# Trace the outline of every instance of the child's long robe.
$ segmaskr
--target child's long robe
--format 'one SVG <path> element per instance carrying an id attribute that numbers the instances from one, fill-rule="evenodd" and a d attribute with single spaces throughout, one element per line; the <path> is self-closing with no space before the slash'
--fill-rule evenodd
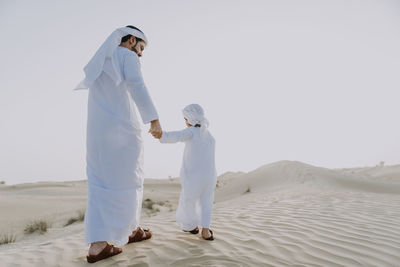
<path id="1" fill-rule="evenodd" d="M 164 131 L 160 140 L 161 143 L 168 143 L 185 142 L 184 154 L 180 174 L 180 180 L 182 189 L 176 215 L 177 222 L 182 230 L 188 231 L 192 230 L 199 225 L 204 228 L 210 228 L 212 209 L 214 197 L 214 190 L 216 185 L 217 177 L 215 165 L 215 140 L 209 131 L 200 127 L 194 127 L 192 126 L 180 131 L 176 131 L 168 132 Z"/>
<path id="2" fill-rule="evenodd" d="M 87 165 L 88 193 L 87 208 L 85 218 L 85 240 L 87 244 L 98 241 L 111 241 L 118 246 L 127 243 L 129 234 L 139 225 L 143 192 L 143 143 L 141 135 L 141 127 L 134 108 L 135 103 L 145 124 L 159 118 L 142 78 L 139 59 L 135 53 L 126 48 L 118 47 L 113 56 L 118 65 L 116 69 L 120 71 L 123 81 L 118 87 L 108 74 L 113 70 L 111 60 L 107 59 L 103 67 L 103 72 L 89 89 L 87 131 Z"/>

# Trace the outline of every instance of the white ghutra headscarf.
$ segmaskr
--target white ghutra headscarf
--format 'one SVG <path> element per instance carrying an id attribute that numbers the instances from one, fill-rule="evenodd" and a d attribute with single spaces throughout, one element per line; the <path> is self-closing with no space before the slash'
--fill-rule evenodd
<path id="1" fill-rule="evenodd" d="M 122 37 L 128 35 L 132 35 L 141 39 L 148 45 L 148 41 L 144 33 L 138 30 L 127 27 L 123 27 L 115 30 L 106 40 L 97 51 L 90 61 L 84 68 L 85 78 L 74 90 L 84 89 L 88 89 L 99 76 L 102 72 L 104 63 L 105 63 L 106 59 L 110 58 L 113 68 L 113 72 L 111 76 L 112 80 L 118 85 L 122 82 L 122 78 L 119 69 L 118 65 L 116 61 L 113 56 L 114 52 L 120 44 Z"/>
<path id="2" fill-rule="evenodd" d="M 209 121 L 205 118 L 203 109 L 200 105 L 196 104 L 190 104 L 183 109 L 182 112 L 184 116 L 188 121 L 191 125 L 195 126 L 196 124 L 200 124 L 201 126 L 201 130 L 204 131 L 208 128 L 209 124 Z"/>

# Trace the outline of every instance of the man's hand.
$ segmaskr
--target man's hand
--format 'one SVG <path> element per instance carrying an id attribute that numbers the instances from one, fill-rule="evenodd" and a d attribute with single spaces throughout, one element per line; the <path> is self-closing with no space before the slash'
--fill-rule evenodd
<path id="1" fill-rule="evenodd" d="M 156 120 L 151 121 L 151 126 L 149 132 L 150 133 L 156 138 L 159 139 L 162 137 L 162 129 L 159 121 L 158 119 Z"/>

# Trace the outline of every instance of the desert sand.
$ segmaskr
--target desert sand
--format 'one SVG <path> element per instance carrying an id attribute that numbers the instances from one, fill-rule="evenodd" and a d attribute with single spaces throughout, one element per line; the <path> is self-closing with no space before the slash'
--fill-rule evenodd
<path id="1" fill-rule="evenodd" d="M 291 161 L 281 161 L 265 165 L 248 173 L 226 173 L 218 177 L 212 225 L 216 240 L 211 242 L 202 240 L 200 235 L 192 235 L 179 230 L 175 221 L 175 214 L 180 188 L 177 178 L 164 180 L 146 179 L 142 219 L 142 226 L 152 228 L 153 238 L 143 242 L 123 246 L 123 254 L 98 262 L 94 266 L 379 266 L 400 266 L 400 165 L 339 169 L 327 169 Z M 0 266 L 88 266 L 86 259 L 87 247 L 83 241 L 84 225 L 81 220 L 66 226 L 67 222 L 85 209 L 87 185 L 85 181 L 45 182 L 15 185 L 0 185 L 0 238 L 5 235 L 14 235 L 16 239 L 14 243 L 0 245 Z M 42 234 L 36 232 L 31 234 L 24 233 L 25 226 L 34 220 L 42 220 L 48 223 L 48 231 Z"/>

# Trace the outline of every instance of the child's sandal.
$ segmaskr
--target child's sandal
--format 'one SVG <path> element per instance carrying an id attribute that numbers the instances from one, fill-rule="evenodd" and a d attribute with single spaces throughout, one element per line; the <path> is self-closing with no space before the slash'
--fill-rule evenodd
<path id="1" fill-rule="evenodd" d="M 214 240 L 213 234 L 213 231 L 211 230 L 209 230 L 211 234 L 211 236 L 207 238 L 204 238 L 203 236 L 201 237 L 205 240 L 212 241 Z"/>
<path id="2" fill-rule="evenodd" d="M 184 229 L 184 232 L 188 232 L 192 234 L 198 234 L 199 232 L 199 228 L 197 227 L 195 228 L 194 229 L 190 231 L 185 231 Z"/>

